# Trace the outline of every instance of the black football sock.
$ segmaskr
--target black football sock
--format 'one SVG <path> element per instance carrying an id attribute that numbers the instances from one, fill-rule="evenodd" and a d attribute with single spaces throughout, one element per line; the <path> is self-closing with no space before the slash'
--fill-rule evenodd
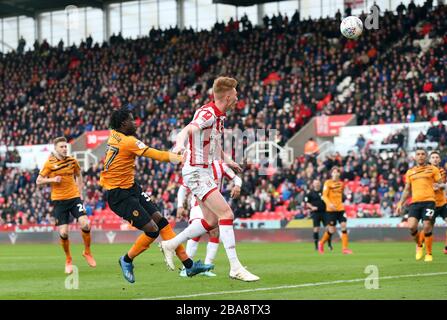
<path id="1" fill-rule="evenodd" d="M 182 262 L 186 269 L 190 269 L 193 265 L 193 261 L 189 258 L 183 261 Z"/>
<path id="2" fill-rule="evenodd" d="M 313 235 L 314 242 L 316 250 L 317 248 L 318 250 L 319 233 L 318 232 L 314 232 Z"/>
<path id="3" fill-rule="evenodd" d="M 125 255 L 123 260 L 127 263 L 132 263 L 132 259 L 127 255 L 129 254 L 127 254 Z"/>

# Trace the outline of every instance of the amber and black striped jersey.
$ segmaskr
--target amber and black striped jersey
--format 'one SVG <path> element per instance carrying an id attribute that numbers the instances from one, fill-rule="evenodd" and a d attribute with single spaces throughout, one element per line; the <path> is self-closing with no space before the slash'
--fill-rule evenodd
<path id="1" fill-rule="evenodd" d="M 128 189 L 132 187 L 134 183 L 135 167 L 135 158 L 138 156 L 144 156 L 158 161 L 165 162 L 179 163 L 182 159 L 182 155 L 177 155 L 168 151 L 162 151 L 149 147 L 135 137 L 126 135 L 117 131 L 112 130 L 108 140 L 106 155 L 104 162 L 104 167 L 100 177 L 100 185 L 106 189 L 109 190 L 117 188 Z"/>
<path id="2" fill-rule="evenodd" d="M 326 212 L 337 212 L 344 211 L 343 200 L 343 193 L 344 185 L 342 181 L 335 181 L 331 179 L 324 182 L 323 193 L 323 199 L 326 205 Z M 330 204 L 333 204 L 335 207 L 335 209 L 330 208 Z"/>
<path id="3" fill-rule="evenodd" d="M 44 177 L 52 178 L 58 176 L 62 177 L 60 183 L 51 183 L 51 200 L 66 200 L 78 197 L 80 197 L 80 193 L 78 188 L 76 184 L 75 177 L 79 175 L 81 171 L 79 164 L 75 158 L 68 156 L 63 159 L 59 160 L 54 154 L 52 154 L 45 163 L 42 169 L 39 174 Z"/>
<path id="4" fill-rule="evenodd" d="M 100 176 L 100 185 L 109 190 L 116 188 L 120 188 L 127 189 L 133 186 L 134 182 L 134 176 L 135 160 L 136 156 L 141 156 L 148 148 L 145 144 L 133 136 L 128 136 L 112 129 L 108 141 L 106 157 L 104 161 L 104 168 Z"/>
<path id="5" fill-rule="evenodd" d="M 408 170 L 405 176 L 406 182 L 411 185 L 412 203 L 432 201 L 435 202 L 435 192 L 433 186 L 436 183 L 441 182 L 441 174 L 438 168 L 432 165 L 422 165 L 413 167 Z"/>

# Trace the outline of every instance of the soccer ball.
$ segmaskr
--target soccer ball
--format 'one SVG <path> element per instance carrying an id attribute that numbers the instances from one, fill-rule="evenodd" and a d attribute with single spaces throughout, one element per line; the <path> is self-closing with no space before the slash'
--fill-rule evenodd
<path id="1" fill-rule="evenodd" d="M 349 39 L 357 39 L 362 34 L 363 30 L 363 24 L 361 20 L 358 17 L 354 16 L 349 16 L 345 18 L 341 22 L 340 26 L 340 30 L 343 35 L 344 36 Z"/>

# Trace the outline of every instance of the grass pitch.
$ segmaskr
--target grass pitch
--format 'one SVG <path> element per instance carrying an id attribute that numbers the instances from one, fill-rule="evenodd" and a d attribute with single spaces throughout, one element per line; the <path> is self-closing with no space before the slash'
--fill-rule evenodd
<path id="1" fill-rule="evenodd" d="M 191 278 L 180 278 L 177 272 L 167 271 L 162 255 L 155 245 L 135 260 L 136 284 L 128 284 L 122 276 L 118 263 L 119 256 L 126 252 L 130 245 L 115 244 L 111 245 L 93 245 L 92 249 L 98 265 L 95 269 L 88 267 L 81 255 L 82 245 L 72 245 L 73 262 L 79 269 L 79 289 L 65 289 L 64 258 L 62 250 L 58 245 L 0 245 L 0 299 L 152 299 L 156 298 L 169 299 L 224 299 L 228 300 L 267 299 L 437 299 L 447 299 L 447 256 L 442 253 L 442 243 L 434 244 L 434 261 L 430 263 L 414 260 L 414 243 L 385 242 L 387 243 L 352 243 L 353 255 L 347 256 L 341 254 L 340 244 L 335 242 L 335 250 L 321 255 L 315 252 L 311 243 L 238 243 L 238 253 L 242 262 L 252 272 L 261 277 L 260 281 L 253 283 L 245 283 L 228 278 L 229 267 L 222 244 L 215 262 L 217 277 L 209 278 L 198 276 Z M 370 265 L 377 266 L 379 274 L 379 289 L 365 289 L 365 268 Z M 206 244 L 201 243 L 196 259 L 204 259 Z"/>

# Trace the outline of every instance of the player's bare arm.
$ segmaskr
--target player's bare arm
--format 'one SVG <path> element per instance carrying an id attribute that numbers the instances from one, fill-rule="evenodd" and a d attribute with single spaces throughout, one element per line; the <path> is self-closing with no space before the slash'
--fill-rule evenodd
<path id="1" fill-rule="evenodd" d="M 79 190 L 80 198 L 83 199 L 83 177 L 81 172 L 79 172 L 79 173 L 76 177 L 75 175 L 76 184 Z"/>
<path id="2" fill-rule="evenodd" d="M 185 186 L 181 185 L 180 185 L 177 198 L 178 199 L 176 217 L 178 218 L 182 218 L 186 214 L 185 205 L 186 207 L 188 189 Z"/>
<path id="3" fill-rule="evenodd" d="M 404 203 L 405 203 L 409 196 L 411 191 L 411 185 L 410 183 L 406 183 L 401 198 L 402 199 L 398 202 L 396 210 L 399 215 L 402 213 L 402 207 Z"/>
<path id="4" fill-rule="evenodd" d="M 173 153 L 178 154 L 183 154 L 184 150 L 185 150 L 187 141 L 190 134 L 194 134 L 195 132 L 200 131 L 200 127 L 190 124 L 187 125 L 187 126 L 183 128 L 177 136 L 176 139 L 176 143 L 172 151 Z"/>
<path id="5" fill-rule="evenodd" d="M 226 154 L 223 150 L 220 144 L 217 146 L 220 155 L 226 165 L 238 173 L 242 173 L 243 171 L 242 167 L 234 161 L 231 158 L 231 157 Z"/>

